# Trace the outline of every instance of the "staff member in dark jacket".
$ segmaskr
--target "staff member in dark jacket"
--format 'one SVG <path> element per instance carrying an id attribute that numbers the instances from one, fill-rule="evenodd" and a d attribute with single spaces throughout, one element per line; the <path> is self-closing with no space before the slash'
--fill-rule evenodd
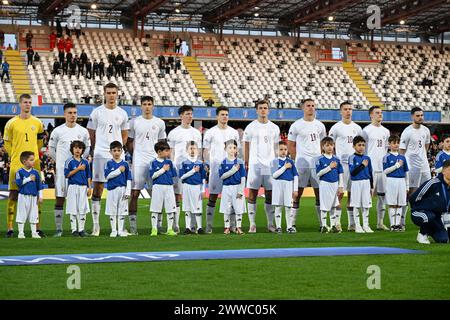
<path id="1" fill-rule="evenodd" d="M 450 160 L 444 161 L 442 172 L 436 177 L 427 181 L 418 188 L 411 196 L 409 200 L 411 207 L 411 214 L 412 220 L 420 229 L 417 238 L 417 242 L 424 244 L 430 244 L 427 236 L 431 236 L 437 243 L 448 243 L 449 239 L 445 224 L 450 227 L 449 215 L 450 209 Z"/>

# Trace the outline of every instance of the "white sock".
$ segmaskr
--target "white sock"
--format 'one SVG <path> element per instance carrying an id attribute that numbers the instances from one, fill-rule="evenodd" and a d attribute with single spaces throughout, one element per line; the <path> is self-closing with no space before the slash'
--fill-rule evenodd
<path id="1" fill-rule="evenodd" d="M 405 207 L 407 208 L 407 206 L 403 206 L 404 207 L 397 208 L 395 217 L 395 221 L 396 225 L 401 225 L 401 224 L 402 219 L 404 223 L 405 220 L 403 218 L 403 212 L 405 211 L 403 211 Z"/>
<path id="2" fill-rule="evenodd" d="M 397 208 L 391 207 L 389 207 L 389 213 L 390 227 L 395 226 L 393 225 L 397 225 L 396 222 L 396 220 Z"/>
<path id="3" fill-rule="evenodd" d="M 257 206 L 256 203 L 248 203 L 248 215 L 250 223 L 250 226 L 256 226 L 256 210 Z"/>
<path id="4" fill-rule="evenodd" d="M 116 231 L 117 233 L 117 216 L 115 215 L 111 215 L 110 218 L 110 223 L 112 232 Z"/>
<path id="5" fill-rule="evenodd" d="M 230 228 L 232 229 L 236 227 L 236 215 L 233 211 L 230 215 Z"/>
<path id="6" fill-rule="evenodd" d="M 282 218 L 282 207 L 280 206 L 276 206 L 275 209 L 275 219 L 276 229 L 281 228 Z M 287 213 L 287 208 L 286 211 Z"/>
<path id="7" fill-rule="evenodd" d="M 327 221 L 325 217 L 325 224 L 323 226 L 322 224 L 323 221 L 322 220 L 320 210 L 320 206 L 317 206 L 316 204 L 316 211 L 317 219 L 319 219 L 319 225 L 322 226 L 320 227 L 325 226 L 327 225 Z"/>
<path id="8" fill-rule="evenodd" d="M 172 230 L 173 230 L 175 215 L 175 213 L 171 212 L 173 213 L 167 213 L 167 231 Z"/>
<path id="9" fill-rule="evenodd" d="M 194 213 L 191 213 L 191 217 L 190 230 L 192 231 L 196 230 L 197 226 L 195 215 Z"/>
<path id="10" fill-rule="evenodd" d="M 180 207 L 178 206 L 177 205 L 176 210 L 174 214 L 173 223 L 173 228 L 178 228 L 179 230 L 179 223 L 180 211 Z"/>
<path id="11" fill-rule="evenodd" d="M 77 216 L 78 224 L 78 230 L 79 232 L 84 231 L 86 219 L 86 214 L 81 214 Z"/>
<path id="12" fill-rule="evenodd" d="M 405 220 L 406 222 L 406 216 L 408 208 L 408 205 L 402 207 L 401 218 L 401 224 L 399 225 L 404 226 L 406 225 Z"/>
<path id="13" fill-rule="evenodd" d="M 292 228 L 294 226 L 296 226 L 296 220 L 299 208 L 296 208 L 292 207 L 291 210 L 290 214 L 291 224 Z"/>
<path id="14" fill-rule="evenodd" d="M 370 214 L 369 208 L 362 208 L 363 222 L 363 226 L 365 227 L 369 227 L 369 212 Z"/>
<path id="15" fill-rule="evenodd" d="M 158 213 L 152 212 L 151 213 L 151 223 L 152 229 L 158 228 Z"/>
<path id="16" fill-rule="evenodd" d="M 189 228 L 191 230 L 192 230 L 191 227 L 191 213 L 190 211 L 186 211 L 185 214 L 185 226 L 187 230 Z"/>
<path id="17" fill-rule="evenodd" d="M 18 223 L 18 226 L 19 234 L 23 234 L 24 232 L 24 223 Z"/>
<path id="18" fill-rule="evenodd" d="M 119 233 L 123 233 L 124 232 L 125 216 L 121 215 L 122 216 L 118 216 L 118 231 Z"/>
<path id="19" fill-rule="evenodd" d="M 92 216 L 93 220 L 94 228 L 98 228 L 99 226 L 99 217 L 101 210 L 101 202 L 98 200 L 92 200 Z"/>
<path id="20" fill-rule="evenodd" d="M 356 218 L 354 216 L 354 210 L 352 209 L 347 209 L 348 219 L 348 225 L 350 225 L 348 226 L 355 225 L 355 220 Z M 359 212 L 357 209 L 358 213 L 358 218 L 359 216 Z"/>
<path id="21" fill-rule="evenodd" d="M 56 209 L 54 210 L 55 216 L 55 220 L 56 230 L 58 230 L 62 231 L 63 229 L 63 217 L 64 213 L 62 209 Z"/>
<path id="22" fill-rule="evenodd" d="M 320 227 L 327 227 L 327 211 L 320 211 Z"/>
<path id="23" fill-rule="evenodd" d="M 198 229 L 201 229 L 202 227 L 202 213 L 197 213 L 195 214 L 195 218 L 197 225 Z"/>
<path id="24" fill-rule="evenodd" d="M 224 214 L 224 227 L 226 228 L 230 228 L 230 214 Z"/>
<path id="25" fill-rule="evenodd" d="M 353 222 L 353 223 L 356 227 L 360 227 L 361 229 L 360 217 L 360 213 L 359 208 L 354 208 L 354 210 L 352 210 Z"/>
<path id="26" fill-rule="evenodd" d="M 162 228 L 163 216 L 163 214 L 162 213 L 158 213 L 157 216 L 157 226 L 158 230 L 160 228 Z"/>
<path id="27" fill-rule="evenodd" d="M 264 204 L 267 221 L 267 225 L 268 227 L 273 226 L 274 214 L 274 206 L 273 206 L 270 204 L 264 203 L 266 204 Z"/>
<path id="28" fill-rule="evenodd" d="M 207 226 L 212 228 L 213 224 L 215 209 L 215 207 L 211 207 L 208 205 L 207 204 L 206 211 L 206 222 Z"/>
<path id="29" fill-rule="evenodd" d="M 236 228 L 241 228 L 242 226 L 242 220 L 243 214 L 235 214 L 236 216 Z"/>
<path id="30" fill-rule="evenodd" d="M 137 214 L 132 214 L 134 215 L 129 215 L 128 218 L 129 218 L 130 230 L 132 232 L 137 232 Z"/>
<path id="31" fill-rule="evenodd" d="M 32 234 L 36 234 L 37 232 L 37 224 L 33 223 L 30 223 L 30 227 L 31 227 Z M 23 231 L 23 226 L 22 228 L 22 233 Z"/>
<path id="32" fill-rule="evenodd" d="M 335 217 L 336 225 L 340 225 L 341 224 L 341 220 L 342 210 L 341 208 L 335 208 Z"/>
<path id="33" fill-rule="evenodd" d="M 336 207 L 332 207 L 334 208 L 331 208 L 330 213 L 330 221 L 331 227 L 337 225 L 337 211 Z"/>
<path id="34" fill-rule="evenodd" d="M 77 215 L 70 215 L 71 231 L 72 232 L 76 232 L 77 230 Z"/>
<path id="35" fill-rule="evenodd" d="M 377 224 L 380 225 L 384 224 L 385 208 L 385 196 L 378 196 L 377 199 Z"/>

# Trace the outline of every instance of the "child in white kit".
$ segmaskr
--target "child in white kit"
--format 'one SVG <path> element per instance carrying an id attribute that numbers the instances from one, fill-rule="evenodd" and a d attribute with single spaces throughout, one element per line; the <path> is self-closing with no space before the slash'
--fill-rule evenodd
<path id="1" fill-rule="evenodd" d="M 320 205 L 322 226 L 319 231 L 322 233 L 327 233 L 331 230 L 327 225 L 327 215 L 329 212 L 330 218 L 330 225 L 332 233 L 341 233 L 341 231 L 338 227 L 339 222 L 337 210 L 339 203 L 338 197 L 343 193 L 343 183 L 344 179 L 343 174 L 343 167 L 339 159 L 334 154 L 334 148 L 335 144 L 333 138 L 329 137 L 324 137 L 321 142 L 321 146 L 323 153 L 316 161 L 316 169 L 317 175 L 320 180 L 319 185 L 319 189 Z"/>
<path id="2" fill-rule="evenodd" d="M 68 181 L 68 185 L 66 201 L 66 214 L 70 214 L 71 227 L 72 235 L 84 237 L 87 235 L 84 229 L 86 220 L 86 214 L 90 211 L 88 197 L 90 197 L 92 193 L 91 184 L 91 172 L 89 163 L 86 159 L 82 159 L 82 156 L 87 146 L 82 141 L 74 140 L 70 146 L 70 152 L 72 153 L 73 157 L 66 160 L 64 168 L 64 173 L 65 177 Z"/>
<path id="3" fill-rule="evenodd" d="M 278 157 L 272 161 L 271 167 L 273 180 L 272 183 L 272 204 L 275 208 L 275 217 L 276 233 L 282 233 L 281 223 L 282 225 L 282 209 L 285 208 L 285 218 L 287 227 L 286 229 L 288 233 L 294 233 L 293 226 L 293 218 L 291 214 L 293 199 L 297 197 L 298 189 L 298 173 L 294 161 L 288 157 L 288 150 L 287 143 L 283 141 L 279 141 Z"/>
<path id="4" fill-rule="evenodd" d="M 25 238 L 24 229 L 24 223 L 28 220 L 30 224 L 32 233 L 32 238 L 41 238 L 37 232 L 37 223 L 39 222 L 38 207 L 38 203 L 42 203 L 43 198 L 42 191 L 43 188 L 39 172 L 32 167 L 34 167 L 35 159 L 34 152 L 28 151 L 23 151 L 20 156 L 20 160 L 23 165 L 23 167 L 16 172 L 15 179 L 17 185 L 19 189 L 18 196 L 16 221 L 18 224 L 19 233 L 17 238 L 21 239 Z"/>
<path id="5" fill-rule="evenodd" d="M 162 141 L 156 143 L 154 147 L 158 157 L 152 161 L 150 168 L 150 175 L 153 180 L 152 199 L 150 207 L 152 229 L 151 236 L 158 236 L 158 220 L 162 220 L 162 211 L 164 207 L 167 217 L 167 235 L 174 236 L 178 234 L 173 229 L 175 217 L 176 205 L 174 189 L 174 180 L 177 176 L 177 173 L 171 160 L 170 159 L 170 148 L 169 143 Z"/>
<path id="6" fill-rule="evenodd" d="M 113 141 L 110 145 L 110 152 L 113 158 L 107 162 L 104 171 L 107 182 L 107 188 L 108 192 L 106 202 L 106 207 L 105 214 L 109 216 L 112 230 L 110 237 L 125 237 L 129 235 L 124 228 L 125 218 L 128 214 L 128 202 L 131 192 L 131 179 L 132 181 L 131 171 L 127 162 L 121 158 L 123 149 L 122 144 L 118 141 Z"/>
<path id="7" fill-rule="evenodd" d="M 179 170 L 179 176 L 182 183 L 182 207 L 185 214 L 185 224 L 186 228 L 184 232 L 185 236 L 196 232 L 190 229 L 192 217 L 196 220 L 198 234 L 203 234 L 205 233 L 202 227 L 203 196 L 205 191 L 206 177 L 206 172 L 203 163 L 198 160 L 198 147 L 196 141 L 189 141 L 187 144 L 187 150 L 188 158 L 181 163 Z"/>
<path id="8" fill-rule="evenodd" d="M 245 204 L 245 198 L 244 193 L 246 177 L 246 172 L 244 163 L 241 159 L 237 159 L 237 141 L 232 139 L 225 142 L 225 150 L 227 154 L 227 158 L 223 160 L 219 168 L 219 175 L 223 182 L 223 186 L 219 211 L 220 213 L 224 214 L 224 234 L 230 234 L 230 216 L 234 211 L 236 218 L 236 228 L 235 233 L 240 235 L 244 234 L 241 228 L 243 215 L 246 211 Z"/>
<path id="9" fill-rule="evenodd" d="M 407 205 L 407 190 L 409 190 L 409 180 L 407 160 L 406 160 L 405 156 L 399 154 L 400 137 L 397 135 L 391 135 L 388 140 L 390 151 L 385 156 L 383 160 L 383 166 L 384 174 L 386 174 L 386 190 L 389 190 L 386 194 L 386 202 L 389 207 L 390 229 L 392 231 L 403 231 L 401 226 L 403 207 Z"/>

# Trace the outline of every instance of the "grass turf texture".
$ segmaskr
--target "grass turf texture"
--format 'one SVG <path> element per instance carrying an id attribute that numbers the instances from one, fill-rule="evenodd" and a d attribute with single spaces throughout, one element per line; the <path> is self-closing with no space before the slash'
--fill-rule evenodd
<path id="1" fill-rule="evenodd" d="M 427 246 L 416 244 L 417 227 L 412 224 L 408 215 L 406 233 L 395 233 L 379 231 L 372 234 L 358 234 L 346 232 L 339 234 L 319 234 L 313 198 L 304 198 L 297 221 L 299 233 L 295 234 L 274 234 L 266 232 L 263 199 L 258 199 L 257 234 L 233 235 L 223 235 L 223 218 L 216 210 L 214 234 L 208 235 L 195 235 L 171 237 L 163 235 L 150 238 L 150 216 L 148 210 L 148 200 L 140 200 L 138 216 L 139 237 L 109 238 L 110 226 L 105 214 L 100 215 L 102 229 L 100 238 L 74 238 L 70 233 L 70 223 L 68 215 L 64 216 L 64 238 L 51 238 L 54 232 L 53 201 L 47 200 L 44 204 L 43 229 L 49 237 L 45 239 L 5 239 L 5 213 L 6 201 L 0 201 L 0 256 L 50 254 L 202 250 L 305 247 L 360 246 L 380 246 L 427 250 L 429 254 L 406 255 L 348 256 L 226 260 L 176 261 L 133 263 L 81 264 L 81 290 L 68 290 L 66 284 L 68 276 L 67 265 L 0 267 L 0 278 L 8 283 L 0 288 L 0 299 L 450 299 L 450 246 L 434 244 Z M 371 290 L 367 289 L 367 268 L 370 264 L 381 267 L 381 290 Z M 376 210 L 371 210 L 371 227 L 376 227 Z M 248 231 L 248 218 L 244 217 L 244 231 Z M 86 230 L 90 230 L 92 220 L 89 214 Z M 344 212 L 342 220 L 345 230 L 347 218 Z M 26 235 L 30 236 L 29 228 L 26 224 Z M 180 222 L 184 226 L 184 218 L 181 214 Z"/>

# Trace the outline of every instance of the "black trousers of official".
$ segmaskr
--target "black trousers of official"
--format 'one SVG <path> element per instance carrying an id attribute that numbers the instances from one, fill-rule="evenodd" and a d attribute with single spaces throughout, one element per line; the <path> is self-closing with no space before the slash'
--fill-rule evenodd
<path id="1" fill-rule="evenodd" d="M 412 207 L 411 212 L 411 216 L 413 223 L 420 227 L 420 234 L 428 235 L 432 237 L 436 243 L 447 243 L 449 240 L 449 235 L 442 221 L 440 213 L 439 215 L 431 211 L 423 210 L 415 210 Z"/>

